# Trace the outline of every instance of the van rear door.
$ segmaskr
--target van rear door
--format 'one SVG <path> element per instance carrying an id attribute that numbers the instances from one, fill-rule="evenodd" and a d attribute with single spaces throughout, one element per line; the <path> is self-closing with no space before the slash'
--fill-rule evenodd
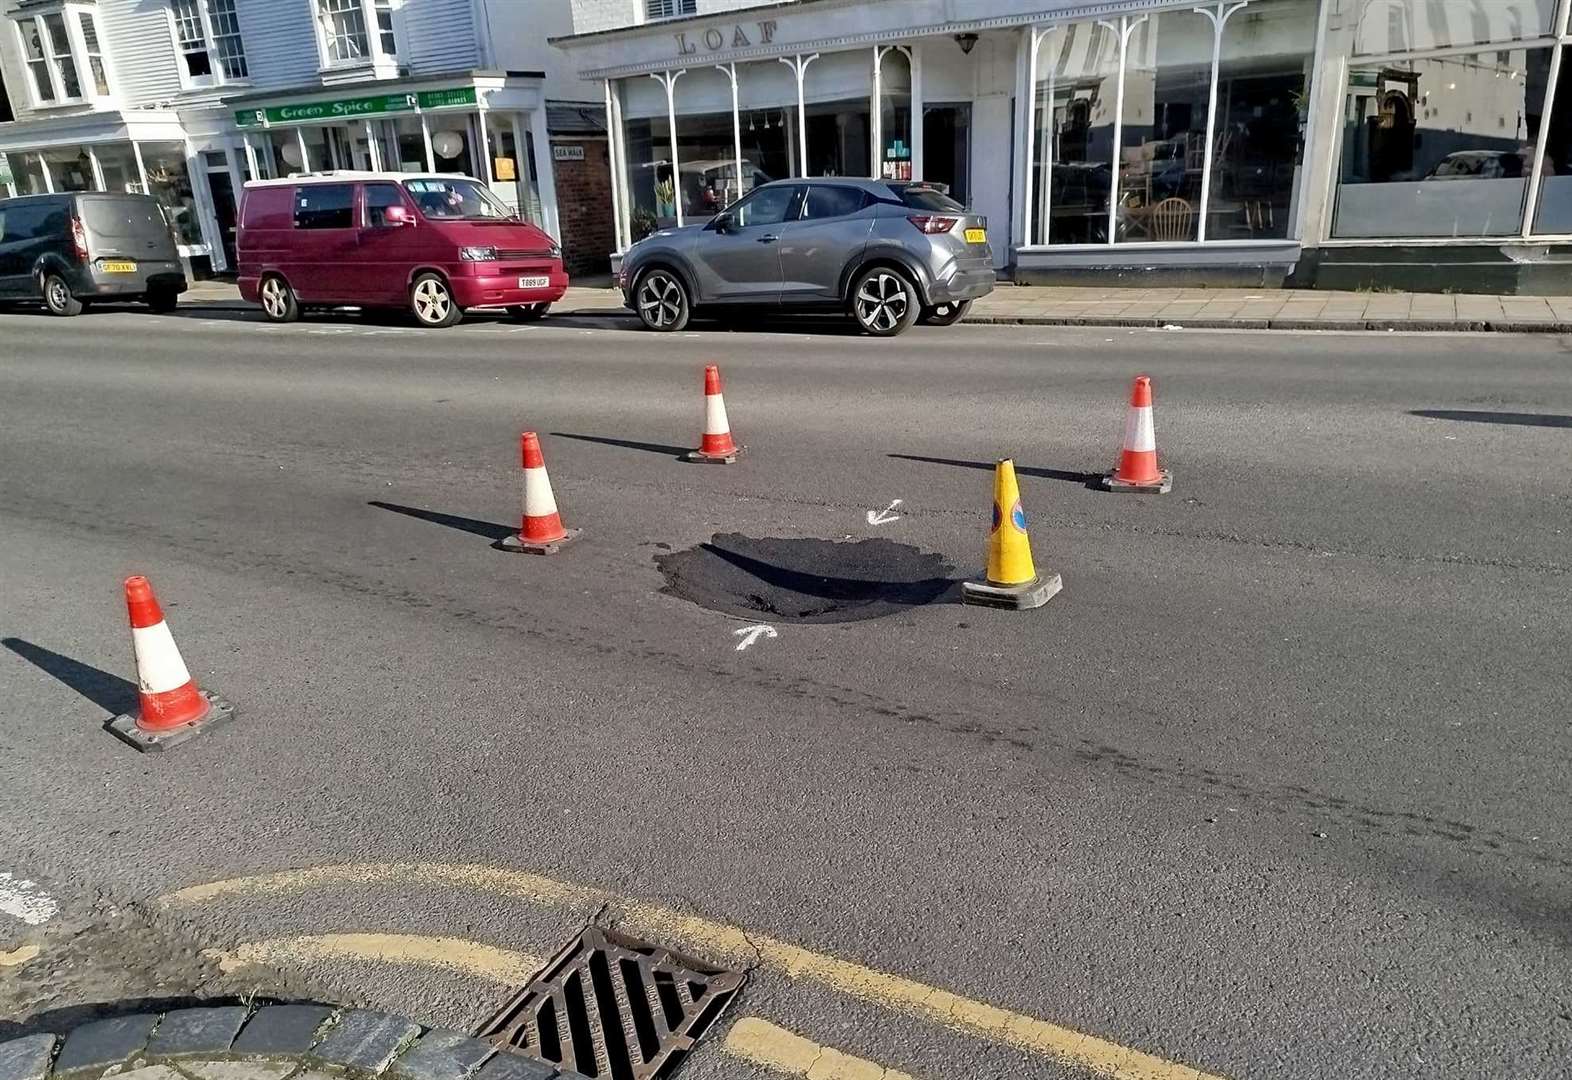
<path id="1" fill-rule="evenodd" d="M 179 261 L 169 227 L 157 202 L 146 198 L 111 195 L 82 194 L 77 197 L 80 215 L 87 240 L 89 253 L 95 262 L 111 261 L 168 263 Z"/>

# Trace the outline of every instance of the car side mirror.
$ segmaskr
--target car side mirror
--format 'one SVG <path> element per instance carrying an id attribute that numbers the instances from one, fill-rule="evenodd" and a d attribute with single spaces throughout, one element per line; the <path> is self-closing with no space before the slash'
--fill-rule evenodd
<path id="1" fill-rule="evenodd" d="M 394 205 L 383 208 L 382 223 L 384 227 L 399 227 L 413 224 L 413 219 L 408 209 L 401 205 Z"/>
<path id="2" fill-rule="evenodd" d="M 733 229 L 735 224 L 733 216 L 729 213 L 724 212 L 717 215 L 712 219 L 711 224 L 712 229 L 718 233 L 723 234 L 727 233 Z"/>

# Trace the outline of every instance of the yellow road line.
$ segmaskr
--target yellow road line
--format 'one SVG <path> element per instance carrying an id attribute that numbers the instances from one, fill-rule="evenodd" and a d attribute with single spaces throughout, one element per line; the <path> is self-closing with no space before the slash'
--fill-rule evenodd
<path id="1" fill-rule="evenodd" d="M 475 975 L 508 985 L 527 983 L 542 966 L 540 958 L 458 938 L 376 933 L 331 933 L 277 938 L 241 944 L 232 951 L 204 950 L 204 954 L 216 960 L 225 973 L 251 963 L 294 965 L 326 959 L 350 959 L 432 967 Z"/>
<path id="2" fill-rule="evenodd" d="M 982 1003 L 908 979 L 678 911 L 593 888 L 488 866 L 423 863 L 369 863 L 328 866 L 223 880 L 181 889 L 160 899 L 171 906 L 203 903 L 228 896 L 304 890 L 326 886 L 444 884 L 518 898 L 545 906 L 592 910 L 606 903 L 621 909 L 627 921 L 652 938 L 665 939 L 740 965 L 755 963 L 793 978 L 812 981 L 830 989 L 1115 1080 L 1223 1080 L 1212 1074 L 1026 1015 Z"/>
<path id="3" fill-rule="evenodd" d="M 914 1080 L 910 1075 L 821 1045 L 756 1017 L 745 1017 L 735 1022 L 723 1043 L 723 1049 L 733 1056 L 808 1080 Z"/>

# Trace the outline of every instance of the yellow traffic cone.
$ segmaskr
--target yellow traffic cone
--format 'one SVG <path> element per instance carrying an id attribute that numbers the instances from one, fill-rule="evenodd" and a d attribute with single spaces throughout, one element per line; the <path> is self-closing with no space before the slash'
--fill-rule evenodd
<path id="1" fill-rule="evenodd" d="M 1040 607 L 1062 588 L 1062 579 L 1058 573 L 1037 574 L 1031 551 L 1025 514 L 1022 507 L 1012 459 L 1000 459 L 996 465 L 995 488 L 985 581 L 963 583 L 963 601 L 967 603 L 1016 609 Z"/>

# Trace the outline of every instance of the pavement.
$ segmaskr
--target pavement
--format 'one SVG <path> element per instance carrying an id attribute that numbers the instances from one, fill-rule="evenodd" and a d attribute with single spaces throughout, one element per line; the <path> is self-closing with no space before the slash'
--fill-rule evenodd
<path id="1" fill-rule="evenodd" d="M 186 940 L 221 972 L 281 971 L 327 1001 L 368 1006 L 432 1027 L 471 1032 L 546 958 L 591 922 L 669 945 L 748 975 L 743 993 L 680 1070 L 681 1080 L 833 1078 L 1562 1077 L 1572 1075 L 1569 667 L 1570 347 L 1557 335 L 1276 332 L 959 326 L 870 341 L 832 319 L 658 336 L 588 315 L 522 325 L 479 316 L 445 332 L 343 316 L 272 327 L 246 312 L 189 309 L 170 317 L 106 309 L 68 320 L 8 313 L 0 369 L 0 874 L 0 920 L 88 890 Z M 1064 591 L 1034 613 L 963 608 L 944 593 L 853 623 L 731 617 L 669 593 L 659 560 L 730 534 L 786 540 L 888 540 L 953 583 L 982 569 L 994 458 L 1015 456 L 1039 568 L 1063 574 Z M 136 698 L 119 582 L 131 572 L 150 576 L 192 674 L 240 707 L 235 722 L 163 756 L 137 754 L 101 729 Z M 517 434 L 540 430 L 562 516 L 585 537 L 549 559 L 494 551 L 518 515 Z M 1158 449 L 1176 484 L 1168 496 L 1115 496 L 1093 488 L 1117 455 L 1130 376 L 1154 376 Z M 720 362 L 742 460 L 721 468 L 676 460 L 698 438 L 703 363 Z M 871 583 L 822 550 L 823 567 L 756 566 L 760 578 L 832 591 Z M 0 952 L 38 946 L 0 977 L 51 962 L 48 941 L 0 941 Z"/>
<path id="2" fill-rule="evenodd" d="M 1423 294 L 1318 290 L 1224 289 L 1017 286 L 1002 281 L 993 293 L 975 303 L 965 321 L 978 324 L 1173 327 L 1196 329 L 1243 329 L 1411 331 L 1483 331 L 1572 334 L 1572 297 L 1501 296 L 1474 294 Z M 572 287 L 553 310 L 555 315 L 634 317 L 623 305 L 621 293 L 596 278 L 593 283 Z M 233 284 L 201 280 L 182 298 L 184 305 L 201 308 L 248 309 Z"/>

